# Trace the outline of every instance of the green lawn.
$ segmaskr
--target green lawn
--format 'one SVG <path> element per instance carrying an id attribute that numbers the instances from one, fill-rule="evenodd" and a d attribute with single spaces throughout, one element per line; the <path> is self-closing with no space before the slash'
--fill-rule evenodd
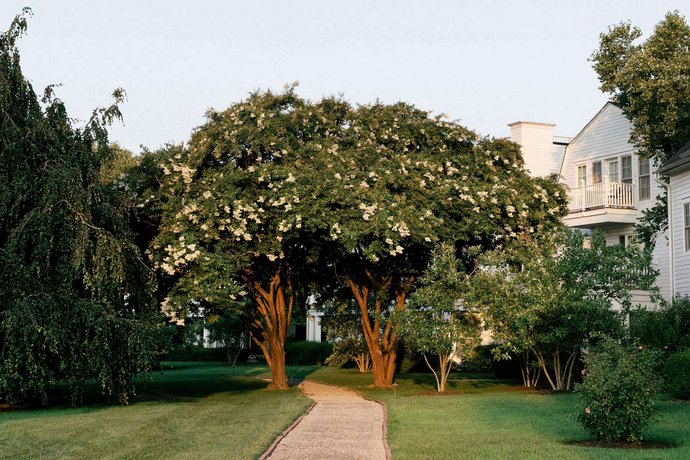
<path id="1" fill-rule="evenodd" d="M 0 458 L 110 457 L 115 458 L 254 458 L 261 454 L 276 436 L 309 406 L 310 402 L 293 390 L 286 392 L 268 392 L 259 377 L 268 376 L 265 365 L 238 366 L 233 377 L 231 368 L 222 364 L 176 363 L 174 369 L 154 374 L 142 384 L 138 401 L 126 407 L 94 406 L 78 409 L 63 408 L 0 413 Z M 588 438 L 570 414 L 574 395 L 530 392 L 504 382 L 477 378 L 451 380 L 450 389 L 456 394 L 435 396 L 433 377 L 425 374 L 403 374 L 398 377 L 396 390 L 376 390 L 369 388 L 372 378 L 354 371 L 306 366 L 288 366 L 288 375 L 293 378 L 303 378 L 355 388 L 366 397 L 383 401 L 388 409 L 388 439 L 395 459 L 422 458 L 509 458 L 556 458 L 573 459 L 596 458 L 690 458 L 690 403 L 660 401 L 663 418 L 646 432 L 649 439 L 678 445 L 670 449 L 627 451 L 571 446 L 564 442 Z"/>
<path id="2" fill-rule="evenodd" d="M 568 441 L 588 439 L 588 435 L 575 420 L 571 412 L 576 396 L 571 394 L 554 394 L 543 392 L 531 392 L 505 383 L 486 380 L 462 380 L 451 382 L 451 389 L 459 394 L 435 396 L 433 376 L 413 373 L 399 376 L 397 390 L 370 390 L 371 377 L 358 374 L 355 370 L 337 370 L 322 368 L 312 373 L 308 378 L 326 383 L 346 385 L 357 389 L 366 397 L 383 401 L 388 408 L 388 439 L 394 459 L 447 459 L 452 458 L 513 459 L 542 459 L 547 458 L 570 459 L 630 459 L 641 458 L 690 459 L 690 403 L 674 401 L 659 401 L 663 418 L 646 432 L 647 439 L 677 445 L 669 449 L 624 450 L 573 446 L 564 443 Z"/>
<path id="3" fill-rule="evenodd" d="M 310 405 L 311 401 L 301 396 L 297 389 L 286 392 L 271 392 L 264 390 L 268 384 L 249 375 L 264 371 L 255 367 L 239 368 L 237 374 L 245 374 L 233 377 L 229 366 L 195 363 L 191 365 L 176 364 L 175 369 L 152 374 L 146 382 L 141 382 L 138 400 L 128 406 L 89 406 L 77 409 L 63 408 L 7 412 L 0 412 L 0 458 L 26 459 L 61 458 L 230 458 L 242 459 L 258 457 L 282 431 Z"/>

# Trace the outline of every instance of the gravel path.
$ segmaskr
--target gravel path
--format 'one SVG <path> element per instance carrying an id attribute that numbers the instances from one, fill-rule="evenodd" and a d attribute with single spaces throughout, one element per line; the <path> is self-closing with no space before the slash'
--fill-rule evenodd
<path id="1" fill-rule="evenodd" d="M 262 458 L 294 460 L 323 459 L 351 459 L 384 460 L 388 458 L 385 437 L 385 413 L 382 405 L 376 402 L 366 400 L 350 389 L 306 381 L 300 385 L 307 396 L 314 400 L 315 404 L 306 415 L 288 430 L 286 434 L 266 452 Z"/>

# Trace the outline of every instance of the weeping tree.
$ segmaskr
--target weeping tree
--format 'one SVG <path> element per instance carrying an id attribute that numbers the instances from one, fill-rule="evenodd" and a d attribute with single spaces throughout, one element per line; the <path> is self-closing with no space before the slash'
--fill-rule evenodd
<path id="1" fill-rule="evenodd" d="M 182 324 L 191 307 L 207 305 L 247 314 L 251 318 L 252 340 L 262 351 L 272 372 L 271 389 L 288 389 L 285 371 L 285 344 L 293 310 L 298 299 L 306 300 L 307 280 L 319 274 L 314 271 L 320 250 L 305 223 L 317 221 L 320 211 L 311 189 L 313 152 L 337 131 L 343 111 L 343 103 L 327 98 L 317 104 L 304 101 L 295 94 L 293 86 L 287 86 L 283 94 L 257 93 L 221 112 L 209 111 L 207 123 L 196 130 L 187 149 L 183 148 L 164 162 L 162 191 L 168 195 L 162 209 L 160 232 L 151 245 L 153 261 L 173 287 L 162 306 L 171 321 Z"/>
<path id="2" fill-rule="evenodd" d="M 469 310 L 461 300 L 466 291 L 465 273 L 459 269 L 459 263 L 452 245 L 444 243 L 432 253 L 432 264 L 419 280 L 419 286 L 410 298 L 410 307 L 400 315 L 400 332 L 407 346 L 423 355 L 425 362 L 434 375 L 438 392 L 444 392 L 453 364 L 459 363 L 473 352 L 474 348 L 479 345 L 482 325 L 481 312 Z"/>
<path id="3" fill-rule="evenodd" d="M 473 265 L 472 247 L 489 248 L 518 235 L 557 225 L 564 208 L 564 193 L 554 181 L 530 178 L 524 169 L 518 145 L 505 140 L 483 139 L 455 122 L 449 122 L 404 103 L 389 105 L 376 103 L 350 109 L 337 137 L 323 144 L 315 153 L 318 160 L 313 162 L 312 194 L 321 211 L 316 222 L 309 226 L 322 230 L 315 235 L 328 237 L 320 243 L 326 267 L 351 293 L 359 307 L 362 330 L 371 357 L 374 386 L 387 387 L 393 383 L 398 351 L 399 332 L 390 317 L 406 308 L 407 299 L 430 261 L 433 248 L 443 240 L 456 245 L 462 265 Z"/>
<path id="4" fill-rule="evenodd" d="M 151 295 L 151 279 L 133 240 L 131 231 L 121 212 L 121 199 L 102 171 L 102 166 L 112 160 L 114 152 L 108 143 L 106 126 L 120 115 L 117 104 L 122 100 L 123 92 L 115 91 L 116 105 L 95 111 L 83 128 L 74 127 L 64 105 L 49 86 L 40 102 L 22 71 L 16 42 L 26 30 L 28 9 L 13 21 L 8 31 L 0 36 L 0 400 L 50 402 L 57 384 L 64 384 L 73 404 L 79 403 L 86 379 L 95 379 L 101 391 L 113 400 L 125 403 L 134 392 L 133 377 L 149 369 L 155 356 L 155 330 L 156 312 Z"/>

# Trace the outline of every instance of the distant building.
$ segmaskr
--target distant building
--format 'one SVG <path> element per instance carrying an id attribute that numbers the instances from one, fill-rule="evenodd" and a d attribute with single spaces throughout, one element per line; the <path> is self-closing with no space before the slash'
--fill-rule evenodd
<path id="1" fill-rule="evenodd" d="M 508 124 L 511 129 L 511 140 L 521 146 L 525 167 L 532 175 L 538 177 L 559 174 L 566 147 L 572 138 L 553 135 L 554 124 L 520 121 Z"/>

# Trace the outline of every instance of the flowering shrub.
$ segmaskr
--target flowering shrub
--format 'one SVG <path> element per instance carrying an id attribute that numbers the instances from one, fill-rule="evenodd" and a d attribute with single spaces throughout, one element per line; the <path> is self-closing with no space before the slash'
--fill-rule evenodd
<path id="1" fill-rule="evenodd" d="M 658 388 L 657 365 L 659 357 L 658 352 L 643 348 L 630 349 L 607 337 L 597 351 L 586 356 L 582 383 L 576 387 L 579 396 L 577 410 L 577 419 L 597 440 L 641 442 L 643 429 L 657 418 L 658 411 L 654 403 L 654 398 Z"/>
<path id="2" fill-rule="evenodd" d="M 669 356 L 666 362 L 665 369 L 667 388 L 675 398 L 690 399 L 690 349 L 680 353 L 676 353 Z"/>

